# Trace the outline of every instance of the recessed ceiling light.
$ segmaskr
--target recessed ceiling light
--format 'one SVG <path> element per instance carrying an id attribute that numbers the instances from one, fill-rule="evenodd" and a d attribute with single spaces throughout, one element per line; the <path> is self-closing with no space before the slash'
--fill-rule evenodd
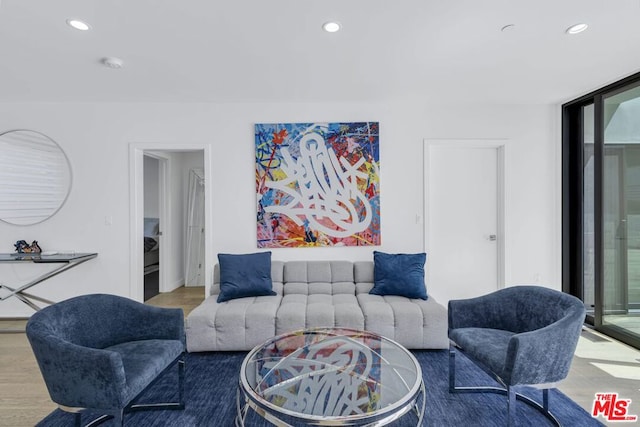
<path id="1" fill-rule="evenodd" d="M 322 27 L 324 31 L 331 33 L 335 33 L 341 29 L 340 23 L 331 21 L 329 22 L 324 23 Z"/>
<path id="2" fill-rule="evenodd" d="M 114 57 L 106 57 L 101 60 L 101 63 L 105 66 L 109 68 L 115 69 L 119 69 L 123 67 L 123 63 L 122 59 Z"/>
<path id="3" fill-rule="evenodd" d="M 86 31 L 90 29 L 90 26 L 86 23 L 80 20 L 74 19 L 69 19 L 66 21 L 68 25 L 75 29 L 82 31 Z"/>
<path id="4" fill-rule="evenodd" d="M 567 28 L 566 33 L 572 35 L 580 33 L 584 31 L 588 28 L 588 24 L 584 23 L 579 23 Z"/>

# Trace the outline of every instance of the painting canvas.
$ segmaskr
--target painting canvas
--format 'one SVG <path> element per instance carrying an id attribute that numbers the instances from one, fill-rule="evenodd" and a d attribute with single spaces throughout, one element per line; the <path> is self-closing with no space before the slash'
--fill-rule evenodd
<path id="1" fill-rule="evenodd" d="M 259 248 L 271 248 L 329 246 L 375 246 L 381 244 L 380 221 L 379 157 L 379 122 L 358 122 L 354 123 L 317 123 L 255 124 L 255 135 L 257 216 L 257 244 Z"/>

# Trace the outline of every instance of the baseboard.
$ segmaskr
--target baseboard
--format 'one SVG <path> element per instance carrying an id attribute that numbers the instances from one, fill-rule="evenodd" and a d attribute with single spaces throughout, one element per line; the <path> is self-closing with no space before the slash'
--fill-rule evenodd
<path id="1" fill-rule="evenodd" d="M 161 290 L 161 294 L 163 292 L 171 292 L 183 286 L 184 286 L 184 279 L 179 279 L 175 281 L 171 283 L 170 282 L 170 287 L 169 289 Z"/>

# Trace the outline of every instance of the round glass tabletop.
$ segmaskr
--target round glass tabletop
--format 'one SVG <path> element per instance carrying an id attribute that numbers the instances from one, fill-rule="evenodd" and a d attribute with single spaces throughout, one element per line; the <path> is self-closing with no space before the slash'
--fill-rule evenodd
<path id="1" fill-rule="evenodd" d="M 413 409 L 419 426 L 422 421 L 425 404 L 425 392 L 420 365 L 409 351 L 394 341 L 370 332 L 349 329 L 317 328 L 288 333 L 273 338 L 249 352 L 243 361 L 237 398 L 238 412 L 235 424 L 243 426 L 250 408 L 263 417 L 277 425 L 306 424 L 339 425 L 384 425 L 401 417 Z"/>

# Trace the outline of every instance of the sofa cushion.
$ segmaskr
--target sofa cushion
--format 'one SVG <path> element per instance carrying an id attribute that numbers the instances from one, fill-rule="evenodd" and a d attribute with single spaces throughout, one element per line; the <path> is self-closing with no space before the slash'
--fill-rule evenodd
<path id="1" fill-rule="evenodd" d="M 283 298 L 276 316 L 276 334 L 280 334 L 301 329 L 317 327 L 341 327 L 359 329 L 364 329 L 364 317 L 354 294 L 339 294 L 332 295 L 326 294 L 287 294 Z"/>
<path id="2" fill-rule="evenodd" d="M 277 295 L 272 289 L 271 270 L 271 252 L 261 252 L 250 254 L 218 254 L 220 269 L 220 293 L 217 299 L 219 303 L 238 298 L 256 296 Z"/>
<path id="3" fill-rule="evenodd" d="M 255 346 L 276 335 L 276 314 L 282 298 L 277 296 L 266 296 L 239 298 L 222 303 L 217 303 L 216 297 L 209 297 L 189 314 L 186 320 L 187 348 L 189 352 L 204 351 L 250 350 Z"/>
<path id="4" fill-rule="evenodd" d="M 333 282 L 335 283 L 321 282 L 308 283 L 298 282 L 288 282 L 283 287 L 283 295 L 296 294 L 311 295 L 316 294 L 333 295 L 342 294 L 355 295 L 355 284 L 352 282 Z"/>
<path id="5" fill-rule="evenodd" d="M 410 349 L 437 348 L 441 349 L 448 348 L 449 342 L 447 335 L 447 316 L 446 309 L 432 298 L 425 300 L 408 298 L 394 295 L 382 296 L 365 293 L 359 293 L 357 297 L 359 305 L 364 315 L 365 325 L 364 329 L 381 335 L 394 340 Z"/>
<path id="6" fill-rule="evenodd" d="M 374 251 L 374 286 L 370 293 L 376 295 L 397 295 L 409 298 L 419 298 L 423 300 L 427 300 L 427 294 L 424 279 L 424 266 L 426 259 L 426 253 L 408 254 L 389 254 L 377 251 Z"/>

